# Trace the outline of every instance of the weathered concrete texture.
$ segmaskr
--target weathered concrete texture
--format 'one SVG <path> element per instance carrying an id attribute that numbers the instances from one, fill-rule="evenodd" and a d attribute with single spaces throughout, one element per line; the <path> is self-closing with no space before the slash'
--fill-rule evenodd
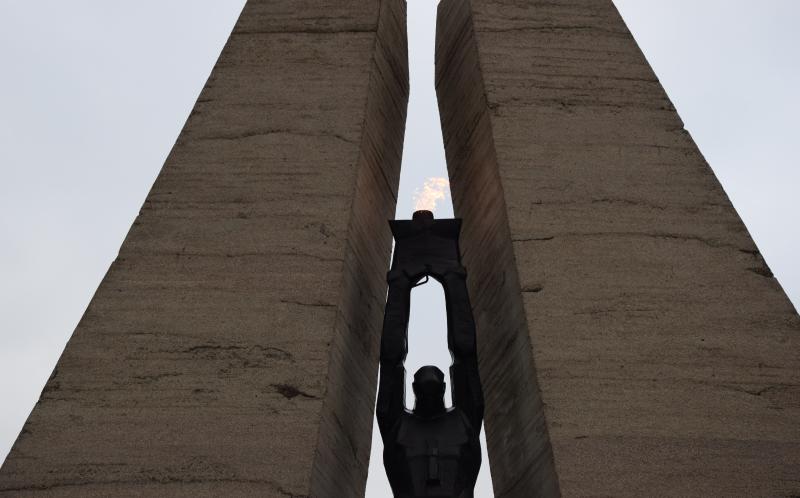
<path id="1" fill-rule="evenodd" d="M 294 496 L 341 497 L 363 495 L 369 454 L 380 329 L 391 236 L 385 221 L 394 213 L 408 91 L 404 1 L 352 0 L 339 2 L 250 0 L 247 4 L 176 144 L 121 249 L 74 334 L 0 474 L 1 496 Z"/>
<path id="2" fill-rule="evenodd" d="M 437 37 L 437 86 L 456 214 L 465 218 L 462 242 L 479 332 L 481 371 L 487 403 L 486 428 L 496 496 L 554 496 L 560 492 L 567 496 L 797 496 L 800 492 L 800 319 L 767 267 L 713 173 L 703 159 L 610 0 L 547 1 L 442 0 Z"/>

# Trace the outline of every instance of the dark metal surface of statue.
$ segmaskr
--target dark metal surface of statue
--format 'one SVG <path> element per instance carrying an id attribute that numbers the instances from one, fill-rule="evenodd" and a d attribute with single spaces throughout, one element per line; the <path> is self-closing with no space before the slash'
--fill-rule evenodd
<path id="1" fill-rule="evenodd" d="M 483 399 L 478 372 L 475 327 L 466 286 L 466 271 L 461 264 L 458 243 L 461 219 L 434 220 L 432 213 L 418 210 L 412 220 L 390 221 L 396 244 L 392 265 L 387 277 L 389 286 L 382 333 L 377 418 L 384 445 L 384 464 L 395 498 L 439 497 L 471 498 L 481 463 L 480 447 L 478 438 L 483 418 Z M 453 361 L 450 371 L 453 407 L 447 410 L 444 403 L 445 376 L 436 366 L 424 366 L 415 373 L 413 385 L 415 403 L 413 411 L 404 409 L 405 373 L 404 362 L 407 352 L 407 334 L 411 289 L 427 277 L 437 279 L 444 289 L 447 312 L 447 340 Z"/>

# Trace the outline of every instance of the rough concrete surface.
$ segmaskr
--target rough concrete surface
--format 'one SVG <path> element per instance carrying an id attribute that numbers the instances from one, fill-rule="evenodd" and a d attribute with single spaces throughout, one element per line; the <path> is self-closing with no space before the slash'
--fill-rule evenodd
<path id="1" fill-rule="evenodd" d="M 708 164 L 704 160 L 610 0 L 534 1 L 444 0 L 440 3 L 437 36 L 437 85 L 455 212 L 464 219 L 462 243 L 477 320 L 490 462 L 496 496 L 760 496 L 800 496 L 800 318 L 767 267 Z"/>
<path id="2" fill-rule="evenodd" d="M 376 383 L 379 334 L 391 237 L 385 220 L 392 217 L 396 199 L 408 89 L 404 2 L 391 0 L 304 1 L 249 1 L 129 234 L 65 350 L 0 473 L 0 496 L 289 496 L 340 497 L 364 495 Z"/>

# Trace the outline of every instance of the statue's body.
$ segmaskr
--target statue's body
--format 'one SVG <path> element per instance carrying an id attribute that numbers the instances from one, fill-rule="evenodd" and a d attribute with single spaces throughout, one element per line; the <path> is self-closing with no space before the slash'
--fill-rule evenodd
<path id="1" fill-rule="evenodd" d="M 481 461 L 478 437 L 483 417 L 483 400 L 478 373 L 474 323 L 466 286 L 466 273 L 460 262 L 458 247 L 459 220 L 434 220 L 429 212 L 416 212 L 413 220 L 390 222 L 396 241 L 395 254 L 388 277 L 389 286 L 381 345 L 381 367 L 377 411 L 378 422 L 384 444 L 384 462 L 393 492 L 397 498 L 437 497 L 446 498 L 471 498 Z M 453 359 L 450 371 L 454 406 L 448 410 L 444 404 L 445 381 L 443 373 L 435 366 L 421 367 L 414 377 L 415 406 L 412 411 L 406 410 L 404 402 L 405 382 L 404 362 L 407 351 L 407 331 L 411 289 L 425 277 L 434 278 L 443 285 L 447 307 L 448 343 Z"/>

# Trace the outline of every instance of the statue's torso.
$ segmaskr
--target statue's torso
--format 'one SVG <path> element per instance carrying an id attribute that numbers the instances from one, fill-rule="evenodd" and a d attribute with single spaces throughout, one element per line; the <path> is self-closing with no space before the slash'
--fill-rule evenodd
<path id="1" fill-rule="evenodd" d="M 474 479 L 480 466 L 480 448 L 477 436 L 464 415 L 455 408 L 439 416 L 428 418 L 419 417 L 407 412 L 401 417 L 392 433 L 391 444 L 384 446 L 384 460 L 390 475 L 396 476 L 391 485 L 396 497 L 401 498 L 435 497 L 444 498 L 469 498 L 473 496 Z"/>

